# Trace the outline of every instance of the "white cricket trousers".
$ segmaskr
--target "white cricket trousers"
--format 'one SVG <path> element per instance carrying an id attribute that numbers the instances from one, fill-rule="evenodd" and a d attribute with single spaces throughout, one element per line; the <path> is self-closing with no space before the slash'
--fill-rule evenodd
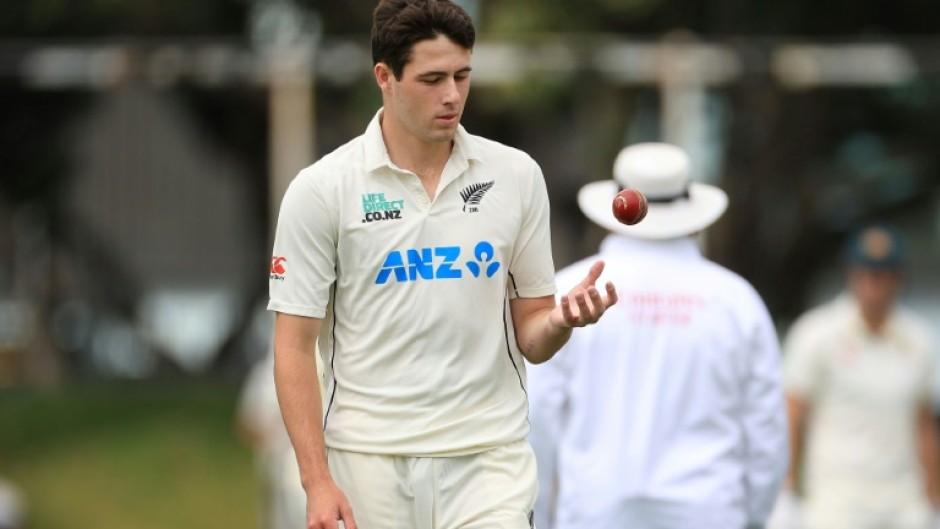
<path id="1" fill-rule="evenodd" d="M 360 529 L 532 529 L 531 515 L 538 490 L 535 457 L 529 443 L 524 440 L 483 452 L 464 456 L 434 457 L 409 457 L 367 454 L 328 449 L 328 461 L 334 480 L 350 501 L 354 517 Z"/>

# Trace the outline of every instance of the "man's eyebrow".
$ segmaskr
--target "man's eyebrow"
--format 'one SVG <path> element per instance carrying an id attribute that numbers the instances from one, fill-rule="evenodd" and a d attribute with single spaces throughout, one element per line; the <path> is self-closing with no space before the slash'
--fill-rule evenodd
<path id="1" fill-rule="evenodd" d="M 429 71 L 420 74 L 416 77 L 421 78 L 439 76 L 445 76 L 450 74 L 445 71 Z M 468 73 L 473 69 L 469 66 L 456 71 L 455 74 Z"/>

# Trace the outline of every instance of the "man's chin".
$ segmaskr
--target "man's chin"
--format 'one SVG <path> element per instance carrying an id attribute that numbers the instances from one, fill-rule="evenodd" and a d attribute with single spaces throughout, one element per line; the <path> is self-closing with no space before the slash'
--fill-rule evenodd
<path id="1" fill-rule="evenodd" d="M 428 138 L 429 143 L 445 143 L 452 142 L 456 135 L 456 129 L 451 130 L 440 130 L 432 132 Z"/>

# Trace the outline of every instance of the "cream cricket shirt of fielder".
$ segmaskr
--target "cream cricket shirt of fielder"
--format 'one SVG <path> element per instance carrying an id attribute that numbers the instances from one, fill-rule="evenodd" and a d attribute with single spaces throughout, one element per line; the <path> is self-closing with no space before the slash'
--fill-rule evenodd
<path id="1" fill-rule="evenodd" d="M 784 345 L 784 378 L 787 390 L 810 400 L 813 412 L 805 463 L 805 487 L 809 497 L 824 497 L 817 504 L 826 506 L 826 498 L 835 497 L 869 507 L 913 501 L 925 502 L 920 464 L 916 449 L 916 415 L 918 407 L 930 403 L 930 377 L 933 372 L 933 337 L 929 325 L 918 315 L 903 306 L 896 306 L 881 335 L 872 335 L 864 324 L 856 301 L 846 292 L 835 299 L 806 313 L 794 323 Z"/>
<path id="2" fill-rule="evenodd" d="M 269 310 L 324 319 L 319 342 L 326 369 L 327 400 L 324 404 L 325 443 L 333 448 L 359 452 L 416 456 L 469 454 L 525 438 L 528 431 L 524 365 L 513 334 L 508 305 L 509 298 L 554 295 L 555 287 L 549 228 L 549 206 L 543 175 L 537 164 L 523 152 L 459 130 L 434 199 L 429 198 L 416 174 L 397 168 L 388 157 L 380 129 L 380 109 L 363 134 L 300 172 L 290 185 L 281 205 L 272 258 Z"/>

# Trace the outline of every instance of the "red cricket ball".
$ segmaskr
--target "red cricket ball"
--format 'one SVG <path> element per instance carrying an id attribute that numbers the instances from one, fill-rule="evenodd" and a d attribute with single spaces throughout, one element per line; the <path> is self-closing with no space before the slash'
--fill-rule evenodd
<path id="1" fill-rule="evenodd" d="M 627 188 L 619 192 L 614 198 L 612 205 L 613 214 L 618 221 L 627 225 L 632 225 L 641 221 L 646 216 L 648 209 L 648 204 L 644 195 L 636 189 Z"/>

